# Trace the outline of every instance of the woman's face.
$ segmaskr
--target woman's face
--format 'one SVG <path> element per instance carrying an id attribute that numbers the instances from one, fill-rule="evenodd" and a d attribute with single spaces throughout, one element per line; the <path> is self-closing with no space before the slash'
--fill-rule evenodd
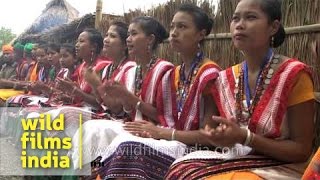
<path id="1" fill-rule="evenodd" d="M 277 32 L 279 26 L 275 26 L 274 23 L 269 23 L 268 17 L 262 10 L 260 5 L 254 0 L 243 0 L 238 3 L 231 22 L 230 29 L 232 37 L 233 42 L 236 48 L 240 50 L 246 51 L 250 51 L 255 50 L 258 48 L 264 48 L 269 47 L 270 43 L 271 36 Z"/>
<path id="2" fill-rule="evenodd" d="M 60 60 L 60 64 L 62 68 L 69 68 L 73 67 L 76 61 L 75 57 L 71 54 L 73 53 L 71 53 L 64 48 L 61 48 L 60 51 L 61 56 Z"/>
<path id="3" fill-rule="evenodd" d="M 151 46 L 151 40 L 150 36 L 147 36 L 141 28 L 139 24 L 135 23 L 131 23 L 129 26 L 128 31 L 128 35 L 127 42 L 128 52 L 130 56 L 130 57 L 135 58 L 146 56 L 149 50 L 148 46 Z"/>
<path id="4" fill-rule="evenodd" d="M 174 16 L 171 23 L 170 28 L 170 36 L 169 38 L 170 44 L 175 51 L 182 53 L 193 51 L 194 49 L 198 47 L 198 43 L 204 38 L 204 34 L 203 32 L 198 30 L 194 21 L 193 17 L 189 14 L 185 12 L 177 12 Z"/>
<path id="5" fill-rule="evenodd" d="M 112 25 L 108 30 L 104 39 L 104 51 L 106 54 L 106 56 L 111 58 L 115 60 L 115 58 L 124 56 L 125 54 L 126 44 L 124 44 L 121 40 L 120 36 L 116 29 L 118 27 L 114 25 Z"/>
<path id="6" fill-rule="evenodd" d="M 36 51 L 35 55 L 36 53 L 36 58 L 38 62 L 41 66 L 46 66 L 50 65 L 49 61 L 48 60 L 47 54 L 45 50 L 46 49 L 39 48 L 38 47 Z"/>
<path id="7" fill-rule="evenodd" d="M 31 51 L 32 57 L 36 59 L 36 51 L 38 47 L 38 44 L 33 44 L 33 47 Z"/>
<path id="8" fill-rule="evenodd" d="M 60 57 L 60 53 L 51 48 L 48 48 L 47 55 L 48 55 L 48 59 L 51 65 L 58 66 L 59 64 L 59 60 L 61 56 Z"/>
<path id="9" fill-rule="evenodd" d="M 90 59 L 92 56 L 92 52 L 94 52 L 94 48 L 89 39 L 89 35 L 88 32 L 84 31 L 79 36 L 77 42 L 75 46 L 76 50 L 76 53 L 77 57 L 87 60 L 91 60 Z"/>

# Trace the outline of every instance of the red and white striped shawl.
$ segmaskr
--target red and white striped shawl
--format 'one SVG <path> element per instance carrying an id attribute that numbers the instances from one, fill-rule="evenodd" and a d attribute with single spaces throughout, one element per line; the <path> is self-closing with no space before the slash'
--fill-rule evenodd
<path id="1" fill-rule="evenodd" d="M 271 138 L 278 138 L 283 136 L 283 133 L 281 131 L 282 123 L 285 122 L 288 103 L 288 98 L 295 81 L 294 81 L 299 72 L 304 71 L 311 73 L 305 65 L 297 60 L 291 59 L 282 64 L 277 71 L 273 76 L 270 83 L 255 108 L 249 123 L 249 128 L 252 132 Z M 234 92 L 235 86 L 235 79 L 237 78 L 234 72 L 235 66 L 232 67 L 220 72 L 219 77 L 215 82 L 215 88 L 211 89 L 212 94 L 220 112 L 220 116 L 228 118 L 235 117 L 236 107 L 236 101 Z"/>
<path id="2" fill-rule="evenodd" d="M 77 69 L 78 77 L 78 83 L 81 89 L 82 90 L 87 93 L 91 93 L 92 89 L 90 85 L 90 84 L 85 81 L 83 72 L 85 67 L 87 63 L 84 61 L 79 67 L 79 69 Z M 91 66 L 93 66 L 92 70 L 98 73 L 106 66 L 112 62 L 107 60 L 101 59 L 97 59 L 95 63 Z"/>
<path id="3" fill-rule="evenodd" d="M 141 91 L 140 99 L 145 102 L 151 104 L 155 106 L 156 104 L 156 96 L 158 87 L 164 74 L 168 71 L 174 67 L 173 64 L 165 60 L 161 59 L 157 59 L 156 63 L 153 66 L 146 74 L 142 84 Z M 135 75 L 137 66 L 134 66 L 128 70 L 121 81 L 123 82 L 130 92 L 134 93 L 135 85 Z M 139 120 L 144 119 L 144 118 L 141 113 L 142 112 L 136 112 L 135 117 L 132 119 Z"/>
<path id="4" fill-rule="evenodd" d="M 179 119 L 178 118 L 177 102 L 175 80 L 176 73 L 176 69 L 169 71 L 165 74 L 158 89 L 157 102 L 158 115 L 161 125 L 167 127 L 174 128 L 178 130 L 194 130 L 199 129 L 201 121 L 203 121 L 203 117 L 201 103 L 202 93 L 209 81 L 216 79 L 220 70 L 220 68 L 214 63 L 211 61 L 204 64 L 200 67 L 196 77 L 193 83 L 190 88 L 189 92 Z"/>
<path id="5" fill-rule="evenodd" d="M 136 66 L 136 62 L 129 60 L 128 60 L 119 68 L 115 69 L 115 70 L 112 75 L 111 80 L 118 81 L 116 82 L 124 83 L 124 79 L 123 77 L 128 70 L 133 67 Z M 107 65 L 104 69 L 102 73 L 102 81 L 104 81 L 106 79 L 107 75 L 107 71 L 110 65 L 111 67 L 112 63 L 111 63 Z"/>

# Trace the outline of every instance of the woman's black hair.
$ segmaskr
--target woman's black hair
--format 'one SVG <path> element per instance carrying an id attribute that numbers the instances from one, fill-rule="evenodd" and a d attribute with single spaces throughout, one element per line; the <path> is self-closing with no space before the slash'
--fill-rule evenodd
<path id="1" fill-rule="evenodd" d="M 268 17 L 270 23 L 274 21 L 275 20 L 277 20 L 281 21 L 282 16 L 281 7 L 281 1 L 279 0 L 258 0 L 262 10 Z M 282 24 L 280 24 L 280 26 L 278 30 L 274 36 L 273 35 L 274 40 L 273 43 L 271 43 L 269 44 L 273 46 L 271 47 L 278 47 L 284 42 L 286 34 L 284 28 Z"/>
<path id="2" fill-rule="evenodd" d="M 126 45 L 126 40 L 128 37 L 128 24 L 125 23 L 121 21 L 114 21 L 110 24 L 110 28 L 111 26 L 115 26 L 116 28 L 116 30 L 120 37 L 122 43 Z M 128 49 L 126 49 L 125 52 L 125 56 L 128 57 Z"/>
<path id="3" fill-rule="evenodd" d="M 155 50 L 159 44 L 163 42 L 163 40 L 167 39 L 169 36 L 168 32 L 166 30 L 160 22 L 153 18 L 148 16 L 143 16 L 133 19 L 131 23 L 135 23 L 140 25 L 141 28 L 144 32 L 148 36 L 153 34 L 155 37 L 155 41 L 152 47 L 152 50 Z"/>
<path id="4" fill-rule="evenodd" d="M 116 26 L 116 30 L 119 35 L 122 42 L 122 43 L 126 44 L 126 40 L 128 36 L 128 24 L 125 23 L 121 21 L 113 21 L 112 23 L 111 21 L 110 27 L 112 26 Z"/>
<path id="5" fill-rule="evenodd" d="M 42 49 L 47 53 L 48 48 L 48 44 L 38 44 L 40 45 L 36 48 L 38 49 Z"/>
<path id="6" fill-rule="evenodd" d="M 48 46 L 48 50 L 50 48 L 51 49 L 55 51 L 55 52 L 59 52 L 60 50 L 60 45 L 55 43 L 49 43 Z"/>
<path id="7" fill-rule="evenodd" d="M 101 34 L 97 29 L 91 28 L 87 28 L 83 30 L 83 32 L 87 32 L 89 35 L 89 39 L 90 43 L 95 44 L 96 44 L 96 51 L 95 53 L 99 55 L 103 47 L 103 38 Z"/>
<path id="8" fill-rule="evenodd" d="M 73 44 L 69 43 L 65 43 L 61 45 L 60 49 L 64 49 L 68 52 L 75 58 L 76 58 L 76 53 L 75 46 Z"/>
<path id="9" fill-rule="evenodd" d="M 182 4 L 177 10 L 177 12 L 185 12 L 189 14 L 193 17 L 194 24 L 196 25 L 197 29 L 201 31 L 201 30 L 205 29 L 206 31 L 206 35 L 209 35 L 213 26 L 213 19 L 209 17 L 205 11 L 199 7 L 195 5 L 190 3 L 185 3 L 187 4 Z M 202 40 L 200 43 L 201 43 L 204 41 Z"/>

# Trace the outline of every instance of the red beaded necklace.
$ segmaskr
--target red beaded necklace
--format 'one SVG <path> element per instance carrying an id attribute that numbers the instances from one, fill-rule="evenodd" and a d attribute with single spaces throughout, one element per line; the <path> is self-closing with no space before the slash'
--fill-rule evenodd
<path id="1" fill-rule="evenodd" d="M 244 98 L 244 79 L 243 66 L 241 66 L 240 74 L 238 78 L 236 79 L 235 90 L 234 90 L 236 102 L 236 118 L 239 124 L 248 125 L 255 108 L 268 85 L 269 85 L 272 77 L 274 73 L 274 69 L 273 68 L 279 61 L 280 56 L 278 55 L 273 55 L 268 62 L 264 67 L 259 77 L 258 78 L 256 86 L 255 93 L 251 101 L 251 104 L 248 108 L 246 105 L 246 101 Z M 251 97 L 247 97 L 245 98 L 249 98 Z"/>
<path id="2" fill-rule="evenodd" d="M 142 69 L 141 65 L 137 65 L 135 75 L 135 89 L 134 91 L 135 95 L 139 97 L 141 93 L 143 80 L 144 79 L 143 76 Z M 157 60 L 157 59 L 154 55 L 150 60 L 150 61 L 147 65 L 147 70 L 145 74 L 144 73 L 144 77 L 146 77 L 147 73 L 152 69 L 155 64 Z"/>
<path id="3" fill-rule="evenodd" d="M 198 72 L 199 66 L 204 57 L 203 52 L 198 52 L 196 56 L 193 60 L 192 62 L 191 69 L 187 77 L 185 77 L 185 72 L 184 74 L 185 68 L 185 64 L 183 63 L 181 64 L 179 74 L 180 76 L 178 84 L 178 88 L 176 93 L 177 101 L 178 117 L 180 117 L 180 115 L 184 106 L 185 101 L 186 101 L 189 90 L 194 81 L 195 78 Z"/>

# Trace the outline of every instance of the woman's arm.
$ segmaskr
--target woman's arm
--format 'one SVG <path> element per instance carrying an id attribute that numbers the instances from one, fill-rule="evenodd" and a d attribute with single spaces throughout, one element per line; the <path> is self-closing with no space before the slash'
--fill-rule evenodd
<path id="1" fill-rule="evenodd" d="M 201 130 L 187 131 L 177 131 L 177 129 L 174 133 L 174 139 L 189 145 L 199 144 L 206 145 L 211 145 L 209 141 L 208 142 L 206 138 L 203 138 L 203 136 L 201 132 Z M 211 95 L 208 94 L 203 96 L 204 104 L 204 121 L 203 125 L 201 125 L 200 129 L 205 127 L 206 126 L 216 127 L 217 126 L 215 122 L 211 120 L 213 115 L 217 115 L 219 114 L 217 108 L 213 99 Z M 170 140 L 172 136 L 172 130 L 168 131 L 164 130 L 160 133 L 160 138 Z"/>
<path id="2" fill-rule="evenodd" d="M 127 92 L 122 100 L 122 104 L 124 108 L 125 109 L 130 111 L 137 110 L 138 110 L 143 114 L 149 118 L 153 123 L 157 124 L 159 123 L 157 109 L 151 104 L 145 102 L 131 93 L 129 92 Z"/>
<path id="3" fill-rule="evenodd" d="M 283 140 L 277 140 L 261 136 L 262 135 L 253 134 L 252 138 L 248 145 L 253 148 L 255 152 L 274 158 L 278 160 L 289 162 L 302 162 L 306 161 L 309 157 L 312 151 L 312 142 L 314 135 L 314 125 L 313 121 L 314 111 L 314 100 L 309 100 L 309 101 L 298 104 L 288 108 L 288 112 L 287 113 L 288 117 L 289 139 Z M 247 130 L 239 127 L 233 120 L 229 120 L 221 117 L 213 117 L 213 121 L 217 122 L 220 126 L 213 128 L 207 128 L 203 132 L 204 136 L 211 141 L 211 144 L 215 146 L 232 147 L 236 143 L 244 144 L 247 140 Z"/>
<path id="4" fill-rule="evenodd" d="M 113 96 L 109 94 L 106 88 L 108 86 L 107 82 L 105 82 L 97 87 L 97 91 L 100 97 L 103 102 L 103 106 L 104 104 L 112 113 L 117 114 L 121 113 L 123 109 L 122 106 L 122 105 L 118 97 L 119 96 Z"/>
<path id="5" fill-rule="evenodd" d="M 90 94 L 89 94 L 83 91 L 79 88 L 76 86 L 74 86 L 72 91 L 74 96 L 81 97 L 83 101 L 87 102 L 88 103 L 94 107 L 98 109 L 102 108 L 101 107 L 101 106 L 98 100 L 97 99 L 97 95 L 94 94 L 96 93 Z"/>
<path id="6" fill-rule="evenodd" d="M 144 121 L 140 122 L 128 122 L 124 127 L 126 130 L 136 135 L 138 135 L 146 137 L 151 137 L 157 139 L 176 140 L 184 143 L 190 145 L 198 144 L 207 145 L 212 145 L 211 141 L 210 141 L 205 137 L 201 131 L 202 130 L 192 130 L 188 131 L 180 130 L 168 129 L 160 127 L 158 127 L 151 123 L 149 122 Z M 212 123 L 212 116 L 214 115 L 218 115 L 218 112 L 215 104 L 211 95 L 207 95 L 203 98 L 204 100 L 204 105 L 205 109 L 204 116 L 204 126 L 209 125 L 209 124 L 212 126 L 216 126 L 216 124 Z"/>
<path id="7" fill-rule="evenodd" d="M 309 101 L 298 104 L 288 108 L 288 113 L 287 111 L 288 118 L 288 122 L 290 137 L 290 139 L 286 140 L 275 140 L 263 137 L 255 134 L 250 146 L 254 148 L 254 150 L 262 154 L 281 160 L 289 162 L 302 162 L 307 161 L 312 151 L 312 141 L 314 137 L 314 121 L 313 123 L 314 115 L 314 100 L 309 100 Z"/>

